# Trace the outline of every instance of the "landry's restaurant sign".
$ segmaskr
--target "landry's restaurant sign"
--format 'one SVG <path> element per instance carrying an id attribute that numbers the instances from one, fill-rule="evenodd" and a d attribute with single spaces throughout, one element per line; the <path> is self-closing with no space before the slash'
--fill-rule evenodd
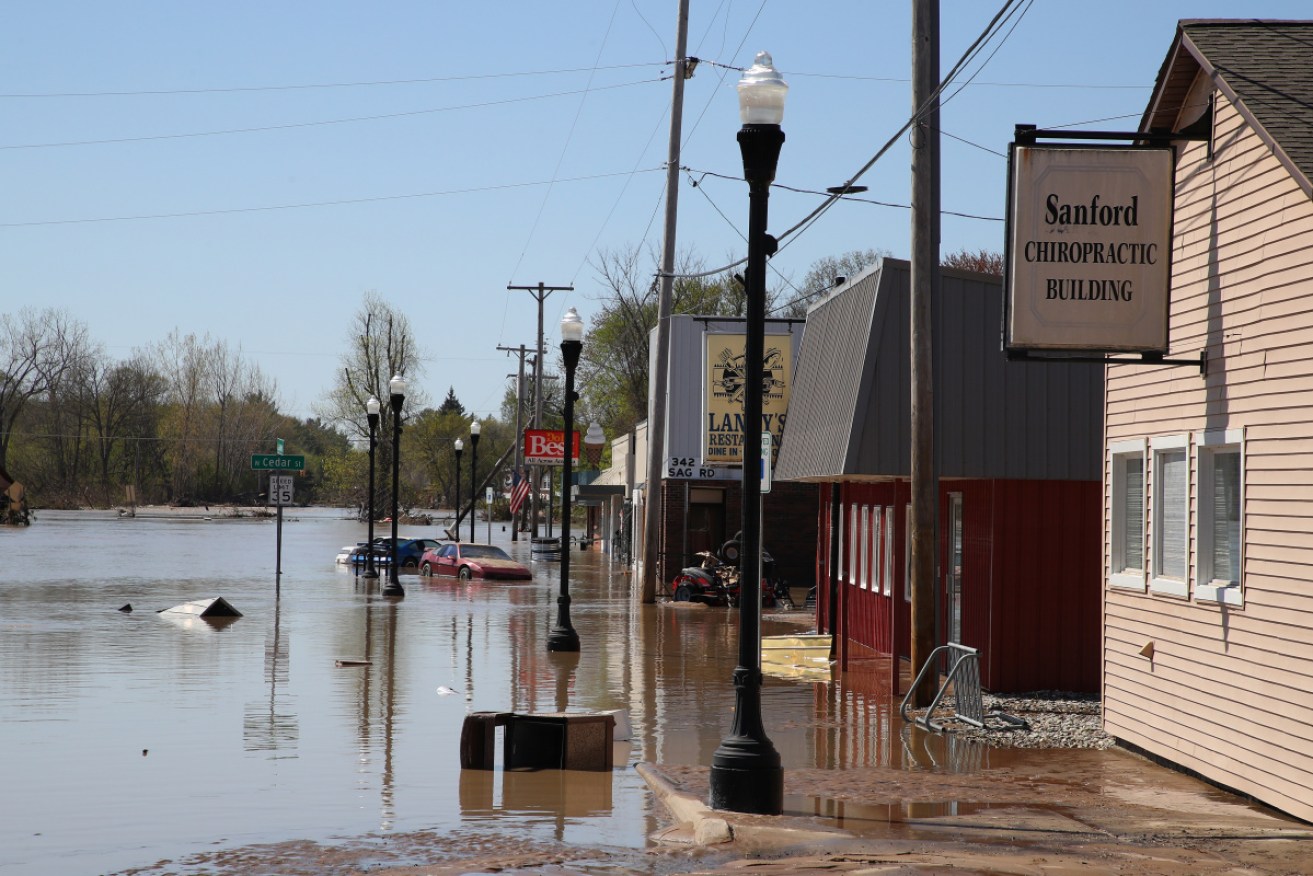
<path id="1" fill-rule="evenodd" d="M 744 433 L 748 432 L 754 441 L 759 441 L 763 430 L 772 433 L 777 452 L 787 416 L 791 373 L 792 336 L 766 334 L 763 360 L 757 369 L 748 368 L 745 355 L 746 335 L 706 333 L 705 338 L 705 370 L 706 381 L 704 447 L 703 465 L 715 467 L 742 464 Z M 756 378 L 762 382 L 762 422 L 759 428 L 745 430 L 743 416 L 743 396 L 749 380 Z"/>
<path id="2" fill-rule="evenodd" d="M 1167 351 L 1173 194 L 1173 151 L 1169 148 L 1014 145 L 1011 151 L 1008 221 L 1008 286 L 1006 334 L 1008 348 L 1095 351 Z"/>

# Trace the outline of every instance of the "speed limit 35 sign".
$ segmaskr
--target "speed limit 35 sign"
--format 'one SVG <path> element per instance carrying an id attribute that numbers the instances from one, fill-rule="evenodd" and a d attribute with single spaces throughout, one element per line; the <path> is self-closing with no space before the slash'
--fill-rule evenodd
<path id="1" fill-rule="evenodd" d="M 278 506 L 291 505 L 294 501 L 294 477 L 290 475 L 270 475 L 270 494 L 271 502 Z"/>

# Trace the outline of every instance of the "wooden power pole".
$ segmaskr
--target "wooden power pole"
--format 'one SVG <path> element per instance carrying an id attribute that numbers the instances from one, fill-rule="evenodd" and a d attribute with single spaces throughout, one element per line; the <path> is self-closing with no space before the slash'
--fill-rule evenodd
<path id="1" fill-rule="evenodd" d="M 937 298 L 940 225 L 939 218 L 939 102 L 937 92 L 939 77 L 939 0 L 913 0 L 912 31 L 912 104 L 917 117 L 912 129 L 911 269 L 910 273 L 911 481 L 911 658 L 913 675 L 922 670 L 936 644 L 936 526 L 938 487 L 935 466 L 933 367 L 933 303 Z M 929 673 L 914 693 L 914 703 L 921 708 L 929 705 L 938 687 L 937 673 Z"/>
<path id="2" fill-rule="evenodd" d="M 659 542 L 662 514 L 662 475 L 665 463 L 665 443 L 670 345 L 669 326 L 672 305 L 676 239 L 678 192 L 684 83 L 690 74 L 686 61 L 689 0 L 679 0 L 675 62 L 668 150 L 662 259 L 659 280 L 656 366 L 650 384 L 651 411 L 647 433 L 648 450 L 643 535 L 643 558 L 640 587 L 640 601 L 647 604 L 655 603 L 656 579 L 659 569 Z"/>
<path id="3" fill-rule="evenodd" d="M 533 428 L 542 428 L 542 395 L 544 338 L 543 309 L 545 298 L 555 291 L 573 291 L 573 286 L 548 286 L 540 282 L 534 286 L 507 285 L 507 289 L 514 291 L 528 291 L 537 299 L 537 338 L 535 370 Z M 540 486 L 541 466 L 536 466 L 530 497 L 531 529 L 531 537 L 538 537 L 538 494 Z"/>

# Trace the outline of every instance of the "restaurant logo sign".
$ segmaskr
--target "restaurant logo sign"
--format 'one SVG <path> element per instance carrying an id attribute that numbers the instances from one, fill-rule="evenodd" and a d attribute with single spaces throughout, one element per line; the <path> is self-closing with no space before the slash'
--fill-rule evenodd
<path id="1" fill-rule="evenodd" d="M 1174 152 L 1168 147 L 1098 147 L 1014 144 L 1011 148 L 1008 201 L 1006 343 L 1010 349 L 1165 352 L 1168 344 Z"/>
<path id="2" fill-rule="evenodd" d="M 742 464 L 744 434 L 749 432 L 754 440 L 760 440 L 761 431 L 769 431 L 774 437 L 777 448 L 786 421 L 792 368 L 792 336 L 766 334 L 763 359 L 757 368 L 748 367 L 745 354 L 746 336 L 741 334 L 720 334 L 706 333 L 705 338 L 705 368 L 704 465 L 716 467 Z M 759 380 L 762 388 L 762 422 L 759 428 L 744 430 L 743 399 L 749 380 Z"/>

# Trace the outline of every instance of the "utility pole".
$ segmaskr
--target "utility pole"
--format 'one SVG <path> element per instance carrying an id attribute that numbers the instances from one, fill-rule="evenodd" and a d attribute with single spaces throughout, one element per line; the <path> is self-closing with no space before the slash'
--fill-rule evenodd
<path id="1" fill-rule="evenodd" d="M 936 644 L 936 528 L 938 489 L 935 465 L 933 367 L 933 303 L 938 299 L 940 227 L 939 178 L 939 100 L 935 91 L 939 81 L 939 0 L 913 0 L 912 29 L 912 110 L 920 115 L 912 129 L 911 269 L 910 273 L 911 479 L 911 666 L 914 676 L 925 666 Z M 938 688 L 937 674 L 929 672 L 912 696 L 917 707 L 928 707 Z"/>
<path id="2" fill-rule="evenodd" d="M 524 381 L 525 377 L 525 360 L 528 350 L 522 343 L 518 348 L 498 346 L 498 350 L 517 354 L 519 359 L 515 431 L 514 470 L 520 478 L 525 476 L 522 470 L 523 464 L 523 427 L 522 420 Z M 512 516 L 512 542 L 518 542 L 519 524 Z"/>
<path id="3" fill-rule="evenodd" d="M 669 321 L 671 316 L 676 245 L 676 233 L 684 83 L 693 73 L 686 60 L 689 0 L 679 0 L 675 62 L 669 136 L 665 202 L 665 220 L 661 268 L 659 280 L 656 369 L 650 389 L 651 407 L 647 431 L 648 450 L 641 587 L 641 603 L 655 603 L 658 566 L 660 523 L 662 516 L 662 473 L 664 468 L 669 359 L 670 355 Z"/>
<path id="4" fill-rule="evenodd" d="M 506 289 L 514 291 L 529 291 L 538 301 L 537 324 L 537 338 L 535 372 L 535 406 L 533 420 L 533 428 L 541 428 L 542 416 L 542 395 L 544 336 L 543 325 L 543 307 L 546 297 L 555 291 L 573 291 L 574 286 L 547 286 L 540 281 L 536 286 L 524 286 L 508 285 Z M 538 495 L 542 466 L 536 466 L 531 493 L 531 534 L 535 539 L 538 535 Z"/>

